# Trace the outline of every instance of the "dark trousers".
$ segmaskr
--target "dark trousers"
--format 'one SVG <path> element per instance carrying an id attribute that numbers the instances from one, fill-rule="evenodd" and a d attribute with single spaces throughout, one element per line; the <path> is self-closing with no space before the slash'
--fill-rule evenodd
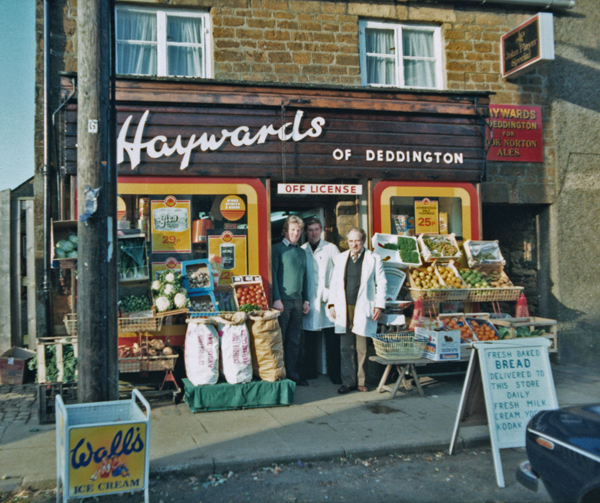
<path id="1" fill-rule="evenodd" d="M 301 340 L 301 330 L 303 311 L 303 299 L 295 300 L 282 300 L 284 309 L 279 318 L 279 322 L 282 333 L 283 344 L 284 348 L 284 361 L 287 377 L 292 380 L 300 380 L 298 369 L 298 362 L 300 354 Z"/>
<path id="2" fill-rule="evenodd" d="M 332 382 L 336 384 L 341 383 L 340 370 L 340 335 L 335 333 L 334 327 L 330 327 L 317 331 L 313 331 L 303 330 L 302 359 L 302 364 L 300 374 L 303 379 L 316 379 L 318 376 L 317 356 L 319 352 L 319 336 L 322 332 L 325 342 L 327 372 Z"/>

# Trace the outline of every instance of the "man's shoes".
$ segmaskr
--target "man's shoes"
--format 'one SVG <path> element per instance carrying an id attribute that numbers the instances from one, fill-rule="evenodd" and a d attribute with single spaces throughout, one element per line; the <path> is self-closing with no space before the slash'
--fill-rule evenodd
<path id="1" fill-rule="evenodd" d="M 369 391 L 368 387 L 363 385 L 360 385 L 357 387 L 359 392 L 367 392 Z"/>
<path id="2" fill-rule="evenodd" d="M 297 386 L 309 386 L 309 384 L 306 380 L 300 379 L 296 380 L 292 380 L 296 383 Z"/>
<path id="3" fill-rule="evenodd" d="M 341 394 L 346 394 L 352 391 L 354 391 L 358 389 L 358 387 L 356 386 L 351 386 L 343 385 L 338 389 L 338 393 Z"/>
<path id="4" fill-rule="evenodd" d="M 336 385 L 340 385 L 342 384 L 342 380 L 340 379 L 331 379 L 332 384 Z"/>

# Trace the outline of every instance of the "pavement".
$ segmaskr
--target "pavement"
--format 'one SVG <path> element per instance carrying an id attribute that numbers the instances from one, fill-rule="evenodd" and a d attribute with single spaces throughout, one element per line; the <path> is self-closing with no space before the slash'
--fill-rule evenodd
<path id="1" fill-rule="evenodd" d="M 168 472 L 184 472 L 200 476 L 280 463 L 312 461 L 346 456 L 365 457 L 387 454 L 433 451 L 447 451 L 452 435 L 464 381 L 463 375 L 421 377 L 425 397 L 421 398 L 415 387 L 408 391 L 401 387 L 396 397 L 390 398 L 390 392 L 378 393 L 372 384 L 370 392 L 339 395 L 335 386 L 325 375 L 310 381 L 310 387 L 296 387 L 295 404 L 290 406 L 227 411 L 192 413 L 184 401 L 176 405 L 169 396 L 151 400 L 150 474 L 155 475 Z M 39 424 L 35 383 L 20 386 L 0 385 L 0 493 L 22 489 L 51 489 L 56 487 L 56 447 L 55 424 Z M 552 368 L 559 407 L 600 402 L 600 370 L 597 366 L 565 365 L 552 364 Z M 457 442 L 457 449 L 490 445 L 488 426 L 471 426 L 461 428 Z M 503 467 L 506 474 L 515 467 Z"/>

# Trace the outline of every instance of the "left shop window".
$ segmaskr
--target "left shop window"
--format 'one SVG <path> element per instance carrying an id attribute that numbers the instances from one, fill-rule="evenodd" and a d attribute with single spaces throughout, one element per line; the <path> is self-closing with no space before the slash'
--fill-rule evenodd
<path id="1" fill-rule="evenodd" d="M 120 6 L 116 8 L 116 66 L 118 74 L 128 75 L 173 76 L 211 78 L 211 45 L 208 13 L 193 11 L 158 9 Z"/>

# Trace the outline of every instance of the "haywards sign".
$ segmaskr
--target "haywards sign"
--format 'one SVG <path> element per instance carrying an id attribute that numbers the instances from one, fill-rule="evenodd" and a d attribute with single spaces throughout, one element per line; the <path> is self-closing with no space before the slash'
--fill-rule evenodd
<path id="1" fill-rule="evenodd" d="M 489 146 L 487 159 L 491 161 L 518 162 L 543 162 L 543 146 L 542 109 L 538 106 L 490 105 L 490 117 L 488 123 L 493 133 L 493 139 L 490 130 L 486 129 L 486 141 Z"/>
<path id="2" fill-rule="evenodd" d="M 400 113 L 366 109 L 341 109 L 321 107 L 285 110 L 260 105 L 243 108 L 231 106 L 160 106 L 152 104 L 117 104 L 117 163 L 119 175 L 143 175 L 242 177 L 268 177 L 294 183 L 333 183 L 340 179 L 381 178 L 429 179 L 476 182 L 480 180 L 485 154 L 485 136 L 483 120 L 476 116 L 459 113 L 468 106 L 452 101 L 449 112 L 437 114 L 438 103 L 422 105 L 423 113 Z M 76 174 L 77 152 L 76 105 L 68 105 L 65 140 L 66 174 Z"/>

